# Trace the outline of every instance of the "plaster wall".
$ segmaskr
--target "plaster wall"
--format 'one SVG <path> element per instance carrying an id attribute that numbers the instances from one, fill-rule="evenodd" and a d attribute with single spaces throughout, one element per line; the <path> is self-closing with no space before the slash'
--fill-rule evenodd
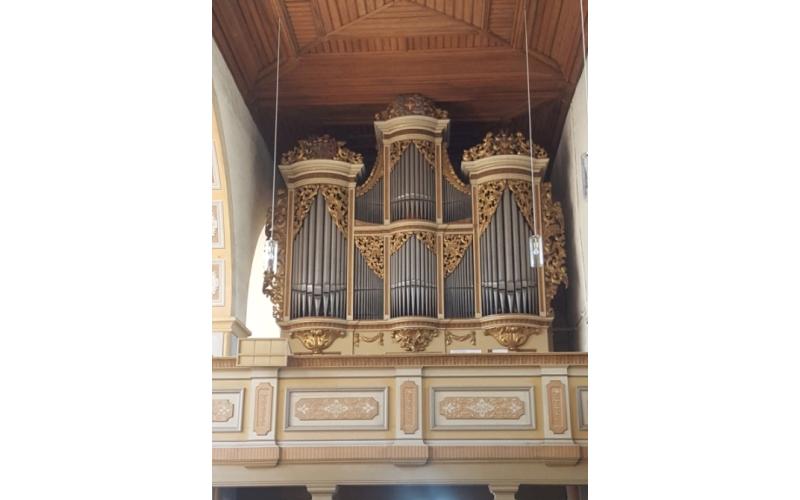
<path id="1" fill-rule="evenodd" d="M 566 290 L 567 296 L 566 327 L 575 333 L 574 350 L 588 352 L 588 320 L 587 297 L 588 277 L 587 273 L 588 257 L 588 198 L 586 194 L 586 179 L 583 172 L 581 156 L 588 151 L 587 77 L 585 70 L 579 79 L 565 123 L 560 144 L 554 159 L 551 174 L 554 198 L 561 202 L 565 217 L 567 244 L 567 262 L 569 277 L 569 286 Z"/>

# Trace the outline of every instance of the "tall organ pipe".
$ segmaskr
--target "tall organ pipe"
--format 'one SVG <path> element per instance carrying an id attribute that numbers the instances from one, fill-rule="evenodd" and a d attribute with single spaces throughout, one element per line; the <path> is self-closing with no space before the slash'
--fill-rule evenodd
<path id="1" fill-rule="evenodd" d="M 435 199 L 434 194 L 435 177 L 433 167 L 429 165 L 422 154 L 414 144 L 407 146 L 397 163 L 392 170 L 390 186 L 390 206 L 391 220 L 412 219 L 434 220 Z"/>
<path id="2" fill-rule="evenodd" d="M 473 256 L 472 247 L 470 245 L 464 253 L 462 258 L 455 270 L 445 278 L 445 318 L 468 318 L 474 316 L 473 285 L 474 281 L 473 272 Z"/>
<path id="3" fill-rule="evenodd" d="M 392 317 L 412 316 L 436 317 L 436 281 L 435 277 L 436 261 L 436 256 L 420 241 L 415 236 L 411 236 L 390 258 L 390 279 L 391 313 Z"/>

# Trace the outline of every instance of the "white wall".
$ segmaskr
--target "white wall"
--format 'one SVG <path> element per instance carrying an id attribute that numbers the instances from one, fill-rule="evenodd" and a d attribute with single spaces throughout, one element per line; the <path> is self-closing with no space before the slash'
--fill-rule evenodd
<path id="1" fill-rule="evenodd" d="M 569 277 L 567 320 L 568 325 L 575 329 L 577 351 L 588 351 L 587 267 L 588 261 L 588 215 L 587 211 L 588 201 L 584 194 L 584 182 L 581 163 L 581 156 L 588 151 L 588 127 L 586 94 L 587 86 L 585 70 L 578 82 L 565 123 L 560 144 L 553 163 L 551 178 L 554 198 L 561 202 L 565 217 L 567 237 L 567 261 Z"/>
<path id="2" fill-rule="evenodd" d="M 253 337 L 280 337 L 280 330 L 272 314 L 272 301 L 262 293 L 263 279 L 263 254 L 266 238 L 264 231 L 266 226 L 262 226 L 252 261 L 248 294 L 246 326 L 250 331 Z"/>
<path id="3" fill-rule="evenodd" d="M 212 83 L 218 122 L 224 146 L 223 156 L 225 160 L 229 192 L 233 266 L 231 315 L 247 324 L 248 294 L 253 258 L 259 235 L 263 230 L 267 210 L 270 200 L 272 158 L 254 121 L 215 42 L 212 49 Z M 265 300 L 264 307 L 271 308 Z"/>

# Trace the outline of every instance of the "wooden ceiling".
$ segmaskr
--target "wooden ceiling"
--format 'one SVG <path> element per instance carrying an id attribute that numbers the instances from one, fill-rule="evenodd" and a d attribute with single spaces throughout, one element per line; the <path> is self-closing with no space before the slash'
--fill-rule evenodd
<path id="1" fill-rule="evenodd" d="M 399 94 L 420 93 L 434 99 L 451 117 L 451 155 L 458 165 L 462 150 L 479 142 L 485 132 L 503 126 L 527 131 L 527 102 L 525 74 L 523 2 L 527 2 L 532 95 L 534 107 L 534 140 L 554 156 L 574 89 L 583 66 L 579 1 L 583 1 L 585 15 L 588 0 L 213 0 L 213 35 L 261 132 L 271 142 L 273 125 L 278 17 L 282 20 L 279 147 L 281 153 L 298 139 L 313 133 L 329 133 L 348 143 L 348 147 L 364 154 L 367 162 L 374 158 L 373 116 Z"/>

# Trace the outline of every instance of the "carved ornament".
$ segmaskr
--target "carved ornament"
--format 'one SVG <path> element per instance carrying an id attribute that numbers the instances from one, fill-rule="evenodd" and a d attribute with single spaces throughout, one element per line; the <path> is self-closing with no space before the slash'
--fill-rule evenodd
<path id="1" fill-rule="evenodd" d="M 469 333 L 461 335 L 457 335 L 450 332 L 445 332 L 445 341 L 446 345 L 451 345 L 455 341 L 462 342 L 469 341 L 473 346 L 476 345 L 476 335 L 474 331 Z"/>
<path id="2" fill-rule="evenodd" d="M 302 421 L 317 420 L 370 420 L 379 414 L 379 402 L 373 397 L 342 397 L 340 398 L 303 398 L 298 400 L 294 409 L 294 416 Z"/>
<path id="3" fill-rule="evenodd" d="M 449 419 L 469 419 L 492 420 L 498 419 L 511 420 L 517 420 L 525 414 L 525 404 L 517 397 L 445 397 L 439 403 L 439 414 Z"/>
<path id="4" fill-rule="evenodd" d="M 548 395 L 549 423 L 550 430 L 555 434 L 562 434 L 566 432 L 567 428 L 565 389 L 564 384 L 556 379 L 548 383 L 546 387 Z"/>
<path id="5" fill-rule="evenodd" d="M 432 100 L 420 94 L 406 94 L 397 96 L 387 109 L 381 112 L 375 114 L 375 120 L 379 121 L 383 121 L 402 116 L 417 115 L 421 115 L 441 119 L 446 119 L 448 115 L 447 111 L 437 108 Z"/>
<path id="6" fill-rule="evenodd" d="M 523 180 L 511 180 L 506 181 L 518 208 L 526 222 L 532 234 L 536 234 L 533 216 L 532 203 L 531 182 Z"/>
<path id="7" fill-rule="evenodd" d="M 394 342 L 399 344 L 405 351 L 412 352 L 421 352 L 425 350 L 434 338 L 439 335 L 438 331 L 431 329 L 412 329 L 408 330 L 398 331 L 392 333 L 392 338 Z"/>
<path id="8" fill-rule="evenodd" d="M 494 132 L 488 132 L 481 143 L 463 152 L 463 161 L 473 161 L 497 155 L 530 155 L 530 149 L 529 142 L 523 133 L 519 132 L 512 133 L 507 131 Z M 534 143 L 533 157 L 539 159 L 544 159 L 548 158 L 547 152 L 540 146 Z"/>
<path id="9" fill-rule="evenodd" d="M 472 242 L 472 234 L 445 234 L 443 237 L 443 258 L 444 276 L 447 277 L 457 268 L 464 254 Z"/>
<path id="10" fill-rule="evenodd" d="M 370 191 L 383 176 L 383 164 L 382 160 L 383 156 L 383 152 L 379 150 L 375 163 L 366 181 L 361 185 L 356 187 L 356 196 L 359 197 Z"/>
<path id="11" fill-rule="evenodd" d="M 401 423 L 400 428 L 406 434 L 413 434 L 419 429 L 418 420 L 418 385 L 412 381 L 408 380 L 401 384 L 400 393 L 401 391 Z"/>
<path id="12" fill-rule="evenodd" d="M 390 145 L 390 155 L 389 170 L 391 172 L 398 162 L 407 148 L 412 144 L 422 155 L 426 162 L 430 167 L 435 168 L 435 144 L 431 141 L 413 139 L 415 140 L 404 140 L 395 142 Z"/>
<path id="13" fill-rule="evenodd" d="M 458 176 L 455 172 L 455 166 L 451 163 L 448 153 L 446 155 L 447 145 L 444 145 L 443 150 L 443 158 L 444 164 L 442 170 L 444 177 L 448 182 L 452 186 L 459 191 L 468 195 L 470 195 L 470 189 Z"/>
<path id="14" fill-rule="evenodd" d="M 272 415 L 273 386 L 269 383 L 262 383 L 257 385 L 255 391 L 256 397 L 255 405 L 254 432 L 258 435 L 265 435 L 270 432 L 272 425 L 271 419 Z"/>
<path id="15" fill-rule="evenodd" d="M 354 335 L 354 347 L 359 347 L 361 341 L 368 343 L 379 342 L 379 345 L 384 346 L 384 333 L 382 332 L 378 333 L 371 337 L 355 332 Z"/>
<path id="16" fill-rule="evenodd" d="M 290 337 L 294 339 L 298 339 L 306 349 L 310 350 L 314 354 L 320 354 L 332 345 L 335 340 L 346 335 L 344 331 L 328 329 L 312 329 L 308 330 L 291 332 Z"/>
<path id="17" fill-rule="evenodd" d="M 435 234 L 431 231 L 420 231 L 418 232 L 406 232 L 393 234 L 390 238 L 390 255 L 392 255 L 398 251 L 412 235 L 425 244 L 425 245 L 432 253 L 436 254 L 436 249 Z"/>
<path id="18" fill-rule="evenodd" d="M 287 232 L 287 192 L 283 189 L 279 189 L 276 194 L 274 235 L 270 226 L 271 218 L 270 209 L 268 209 L 267 220 L 265 231 L 268 240 L 272 233 L 278 247 L 276 273 L 269 270 L 264 272 L 264 281 L 262 287 L 262 293 L 269 297 L 273 305 L 273 315 L 276 319 L 280 319 L 282 315 L 284 298 L 284 292 Z"/>
<path id="19" fill-rule="evenodd" d="M 212 403 L 212 422 L 228 422 L 233 416 L 233 403 L 226 399 L 215 399 Z"/>
<path id="20" fill-rule="evenodd" d="M 541 333 L 539 329 L 529 327 L 515 326 L 504 326 L 488 329 L 485 334 L 493 337 L 499 343 L 510 351 L 516 351 L 527 342 L 530 336 Z"/>
<path id="21" fill-rule="evenodd" d="M 293 238 L 297 235 L 301 228 L 303 223 L 309 212 L 317 194 L 321 194 L 325 200 L 325 204 L 328 212 L 336 225 L 346 237 L 347 233 L 348 219 L 347 213 L 348 209 L 348 203 L 347 188 L 341 186 L 316 184 L 295 188 L 294 206 L 295 206 L 293 222 Z"/>
<path id="22" fill-rule="evenodd" d="M 321 136 L 312 136 L 306 139 L 298 141 L 298 145 L 291 150 L 283 154 L 281 160 L 281 165 L 289 165 L 303 160 L 318 159 L 335 160 L 355 164 L 363 163 L 363 158 L 361 154 L 352 151 L 344 147 L 345 142 L 337 140 L 326 134 Z"/>
<path id="23" fill-rule="evenodd" d="M 565 228 L 563 212 L 559 202 L 553 201 L 550 183 L 542 183 L 542 203 L 543 237 L 545 264 L 544 268 L 545 282 L 545 293 L 548 309 L 548 314 L 553 315 L 552 301 L 559 287 L 563 283 L 565 287 L 569 286 L 566 264 L 566 247 Z"/>
<path id="24" fill-rule="evenodd" d="M 478 186 L 478 198 L 477 202 L 478 212 L 478 222 L 479 234 L 483 233 L 497 209 L 506 186 L 506 180 L 499 180 L 483 183 Z"/>
<path id="25" fill-rule="evenodd" d="M 381 236 L 356 236 L 354 240 L 355 245 L 365 260 L 368 267 L 379 277 L 383 279 L 384 275 L 384 238 Z"/>

